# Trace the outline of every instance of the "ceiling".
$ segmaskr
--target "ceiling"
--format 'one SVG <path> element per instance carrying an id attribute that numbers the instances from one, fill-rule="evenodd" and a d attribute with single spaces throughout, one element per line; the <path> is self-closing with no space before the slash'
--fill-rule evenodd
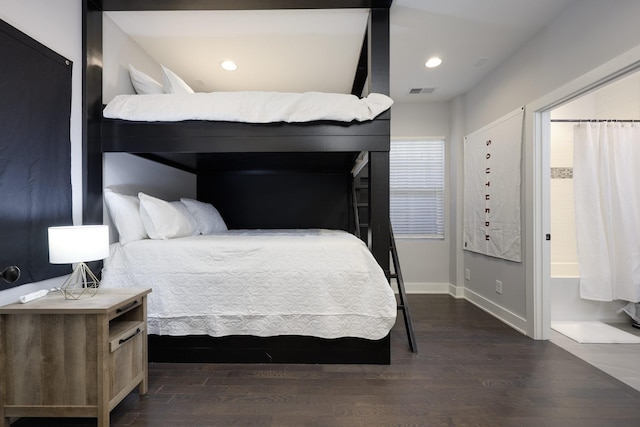
<path id="1" fill-rule="evenodd" d="M 109 17 L 149 53 L 155 60 L 176 72 L 196 91 L 231 90 L 249 90 L 350 92 L 367 20 L 366 10 L 334 10 L 151 12 L 108 12 Z M 434 102 L 447 101 L 469 90 L 523 44 L 554 19 L 572 0 L 394 0 L 390 12 L 390 95 L 397 102 Z M 424 62 L 433 55 L 442 57 L 443 63 L 439 68 L 427 69 Z M 219 63 L 226 59 L 234 59 L 239 68 L 232 72 L 221 70 Z M 434 89 L 431 93 L 409 94 L 409 90 L 419 88 Z"/>

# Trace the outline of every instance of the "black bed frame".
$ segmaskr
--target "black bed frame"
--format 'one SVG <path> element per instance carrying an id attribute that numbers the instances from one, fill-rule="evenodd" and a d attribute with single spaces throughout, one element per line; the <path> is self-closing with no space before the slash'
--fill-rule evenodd
<path id="1" fill-rule="evenodd" d="M 230 228 L 332 228 L 353 231 L 354 223 L 351 207 L 351 168 L 359 153 L 368 151 L 368 233 L 366 239 L 373 255 L 389 278 L 389 168 L 390 110 L 371 121 L 346 123 L 331 122 L 253 124 L 241 123 L 189 121 L 174 123 L 129 122 L 102 118 L 102 11 L 165 10 L 222 10 L 366 8 L 370 10 L 369 24 L 353 86 L 353 93 L 360 96 L 366 79 L 369 84 L 368 91 L 389 94 L 389 10 L 392 0 L 83 0 L 83 7 L 83 190 L 83 223 L 100 225 L 103 221 L 102 169 L 103 153 L 112 152 L 132 153 L 196 173 L 198 199 L 211 202 L 219 209 Z M 349 338 L 330 340 L 307 337 L 166 337 L 150 336 L 150 361 L 290 362 L 295 363 L 368 363 L 385 364 L 390 362 L 389 337 L 377 341 Z M 242 193 L 243 208 L 239 210 L 231 195 Z M 280 188 L 275 194 L 265 200 L 266 188 Z"/>

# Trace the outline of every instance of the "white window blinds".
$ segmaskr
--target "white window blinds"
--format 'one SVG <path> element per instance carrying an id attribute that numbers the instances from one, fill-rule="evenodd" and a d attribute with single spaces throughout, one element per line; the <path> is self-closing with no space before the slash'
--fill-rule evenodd
<path id="1" fill-rule="evenodd" d="M 390 152 L 390 213 L 393 229 L 395 236 L 415 237 L 444 238 L 444 184 L 445 166 L 444 139 L 436 140 L 392 140 Z"/>

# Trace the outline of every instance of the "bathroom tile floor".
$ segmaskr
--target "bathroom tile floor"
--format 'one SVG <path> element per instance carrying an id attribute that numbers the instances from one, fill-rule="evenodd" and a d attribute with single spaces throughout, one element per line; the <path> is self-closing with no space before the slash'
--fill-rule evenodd
<path id="1" fill-rule="evenodd" d="M 553 330 L 551 330 L 550 341 L 601 370 L 632 387 L 640 391 L 640 344 L 581 344 Z M 629 324 L 610 324 L 627 332 L 640 336 L 640 329 L 634 328 Z"/>

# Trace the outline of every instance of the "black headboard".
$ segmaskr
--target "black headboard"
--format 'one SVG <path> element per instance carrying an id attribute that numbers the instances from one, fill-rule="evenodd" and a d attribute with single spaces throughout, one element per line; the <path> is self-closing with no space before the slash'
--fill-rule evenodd
<path id="1" fill-rule="evenodd" d="M 55 225 L 70 225 L 72 221 L 71 166 L 70 128 L 72 63 L 63 57 L 6 23 L 0 20 L 0 147 L 0 271 L 10 265 L 17 265 L 21 271 L 21 277 L 13 283 L 0 282 L 0 289 L 68 274 L 71 270 L 69 265 L 53 265 L 48 262 L 47 227 Z"/>

